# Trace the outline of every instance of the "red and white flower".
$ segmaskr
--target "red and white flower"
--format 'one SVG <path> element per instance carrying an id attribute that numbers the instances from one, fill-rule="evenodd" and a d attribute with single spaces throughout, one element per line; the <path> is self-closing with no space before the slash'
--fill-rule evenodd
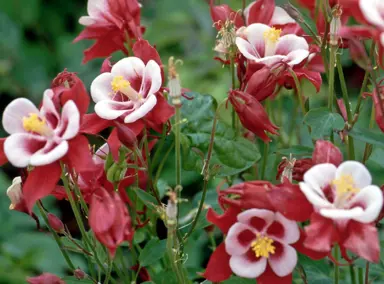
<path id="1" fill-rule="evenodd" d="M 338 222 L 353 220 L 363 223 L 369 223 L 374 221 L 378 216 L 381 210 L 383 203 L 383 196 L 379 187 L 375 185 L 371 185 L 372 179 L 370 173 L 363 164 L 355 161 L 348 161 L 343 163 L 338 167 L 332 164 L 320 164 L 313 167 L 304 174 L 304 182 L 300 182 L 300 188 L 307 198 L 319 212 L 321 216 L 332 219 Z"/>
<path id="2" fill-rule="evenodd" d="M 300 231 L 296 222 L 287 219 L 282 215 L 269 210 L 261 209 L 251 209 L 240 213 L 237 217 L 237 222 L 230 227 L 225 242 L 225 247 L 226 251 L 230 256 L 230 266 L 233 272 L 241 277 L 250 278 L 256 278 L 263 274 L 269 265 L 273 272 L 280 277 L 284 277 L 291 274 L 297 262 L 297 254 L 295 249 L 289 245 L 298 241 L 300 237 Z"/>
<path id="3" fill-rule="evenodd" d="M 282 31 L 281 29 L 277 29 L 264 24 L 256 23 L 257 24 L 252 24 L 241 31 L 236 39 L 236 44 L 242 54 L 248 59 L 254 62 L 270 66 L 273 66 L 282 63 L 286 64 L 292 67 L 301 63 L 309 57 L 309 46 L 306 40 L 302 37 L 291 34 L 280 36 Z"/>
<path id="4" fill-rule="evenodd" d="M 5 141 L 4 146 L 4 151 L 7 158 L 12 165 L 22 168 L 29 165 L 36 166 L 41 166 L 50 164 L 62 158 L 67 154 L 69 147 L 68 141 L 76 136 L 79 132 L 80 120 L 80 115 L 75 103 L 71 100 L 66 102 L 62 109 L 61 114 L 57 111 L 51 99 L 53 96 L 53 91 L 49 89 L 44 92 L 44 97 L 41 109 L 36 108 L 32 102 L 25 98 L 20 98 L 16 99 L 9 104 L 4 111 L 2 123 L 4 128 L 10 135 Z"/>
<path id="5" fill-rule="evenodd" d="M 157 102 L 156 93 L 160 90 L 162 83 L 161 71 L 160 66 L 153 60 L 149 60 L 146 65 L 140 58 L 134 57 L 129 57 L 121 60 L 113 66 L 111 72 L 106 72 L 99 75 L 91 84 L 91 95 L 95 103 L 95 111 L 101 118 L 109 120 L 114 120 L 120 117 L 127 123 L 132 123 L 142 118 L 155 107 Z"/>

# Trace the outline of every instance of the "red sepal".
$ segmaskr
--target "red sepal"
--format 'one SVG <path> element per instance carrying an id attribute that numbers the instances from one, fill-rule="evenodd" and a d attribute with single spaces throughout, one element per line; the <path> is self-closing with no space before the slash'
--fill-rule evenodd
<path id="1" fill-rule="evenodd" d="M 0 166 L 1 166 L 7 163 L 8 161 L 8 160 L 5 154 L 4 149 L 4 143 L 6 139 L 7 138 L 0 138 Z"/>
<path id="2" fill-rule="evenodd" d="M 230 256 L 226 251 L 224 242 L 222 242 L 216 249 L 212 254 L 209 260 L 206 270 L 202 276 L 207 279 L 213 282 L 219 282 L 223 281 L 227 279 L 231 276 L 232 272 L 232 271 L 229 265 Z"/>
<path id="3" fill-rule="evenodd" d="M 267 265 L 266 269 L 257 279 L 257 284 L 292 284 L 292 274 L 290 274 L 284 277 L 280 277 L 276 275 L 270 267 L 271 266 Z"/>

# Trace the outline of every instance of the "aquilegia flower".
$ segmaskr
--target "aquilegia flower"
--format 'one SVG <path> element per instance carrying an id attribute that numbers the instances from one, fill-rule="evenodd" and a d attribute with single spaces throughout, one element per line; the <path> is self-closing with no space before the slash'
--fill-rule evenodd
<path id="1" fill-rule="evenodd" d="M 339 243 L 342 249 L 346 248 L 362 257 L 372 261 L 377 261 L 379 257 L 379 249 L 377 231 L 373 223 L 380 213 L 383 205 L 383 195 L 379 187 L 371 184 L 372 180 L 370 173 L 363 164 L 355 161 L 347 161 L 337 166 L 328 163 L 316 165 L 309 170 L 304 175 L 304 182 L 300 182 L 300 188 L 310 202 L 314 205 L 315 211 L 311 217 L 311 224 L 305 228 L 308 236 L 303 245 L 319 251 L 329 251 L 334 243 Z M 366 244 L 361 247 L 361 243 Z"/>
<path id="2" fill-rule="evenodd" d="M 281 36 L 282 30 L 263 24 L 257 23 L 251 25 L 244 29 L 236 39 L 236 44 L 242 54 L 248 59 L 258 63 L 270 66 L 273 66 L 280 63 L 284 63 L 292 67 L 293 66 L 299 64 L 309 57 L 309 46 L 306 40 L 302 37 L 291 34 Z"/>
<path id="3" fill-rule="evenodd" d="M 146 66 L 140 58 L 134 57 L 127 57 L 114 64 L 110 73 L 106 72 L 101 74 L 92 82 L 91 89 L 91 94 L 95 104 L 95 111 L 102 119 L 113 120 L 121 117 L 125 123 L 132 123 L 142 118 L 156 106 L 157 99 L 155 94 L 159 91 L 162 84 L 161 70 L 159 65 L 153 60 L 149 60 Z"/>
<path id="4" fill-rule="evenodd" d="M 42 106 L 40 110 L 30 101 L 24 98 L 20 98 L 16 99 L 9 104 L 4 111 L 2 123 L 4 128 L 10 135 L 5 141 L 4 146 L 4 151 L 7 158 L 12 165 L 22 168 L 29 165 L 36 166 L 41 166 L 50 164 L 62 158 L 67 154 L 69 147 L 68 141 L 76 136 L 79 132 L 80 116 L 79 112 L 75 104 L 72 100 L 66 102 L 62 109 L 62 114 L 58 113 L 51 99 L 53 97 L 52 90 L 49 89 L 45 91 Z"/>

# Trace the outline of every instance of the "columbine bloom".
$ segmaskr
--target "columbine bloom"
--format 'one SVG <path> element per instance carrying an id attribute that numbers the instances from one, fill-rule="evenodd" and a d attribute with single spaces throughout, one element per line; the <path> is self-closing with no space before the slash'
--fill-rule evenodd
<path id="1" fill-rule="evenodd" d="M 102 119 L 113 120 L 121 117 L 125 123 L 132 123 L 142 118 L 155 107 L 157 101 L 156 94 L 159 90 L 162 84 L 161 70 L 159 65 L 154 61 L 150 59 L 146 65 L 141 59 L 136 57 L 127 57 L 114 64 L 110 73 L 106 72 L 99 75 L 91 84 L 91 95 L 96 104 L 95 111 Z"/>
<path id="2" fill-rule="evenodd" d="M 78 134 L 80 115 L 78 109 L 73 101 L 67 101 L 63 107 L 61 115 L 58 113 L 51 99 L 53 91 L 49 89 L 45 91 L 42 106 L 40 110 L 36 108 L 32 102 L 24 98 L 20 98 L 16 99 L 9 104 L 4 111 L 2 120 L 4 129 L 11 135 L 5 140 L 4 147 L 4 151 L 10 163 L 17 167 L 25 167 L 29 165 L 36 166 L 48 165 L 62 158 L 68 151 L 69 146 L 67 141 L 73 138 Z"/>
<path id="3" fill-rule="evenodd" d="M 237 217 L 237 222 L 229 229 L 228 234 L 225 240 L 225 247 L 227 252 L 230 256 L 230 266 L 233 272 L 239 276 L 247 278 L 256 278 L 263 274 L 269 264 L 274 273 L 281 278 L 291 274 L 297 262 L 297 254 L 295 249 L 289 245 L 299 241 L 300 233 L 297 223 L 287 219 L 279 213 L 261 209 L 251 209 L 240 213 Z"/>
<path id="4" fill-rule="evenodd" d="M 239 37 L 236 38 L 236 44 L 242 54 L 248 59 L 258 63 L 270 66 L 273 66 L 280 63 L 284 63 L 292 67 L 293 66 L 302 63 L 309 55 L 309 48 L 308 44 L 304 38 L 291 34 L 281 36 L 282 30 L 263 24 L 256 23 L 249 26 L 243 30 Z"/>
<path id="5" fill-rule="evenodd" d="M 379 215 L 383 205 L 383 196 L 379 187 L 371 184 L 372 179 L 370 174 L 364 165 L 355 161 L 348 161 L 341 164 L 337 167 L 332 164 L 320 164 L 313 167 L 304 174 L 304 182 L 300 182 L 300 187 L 310 203 L 312 203 L 316 211 L 311 218 L 311 225 L 305 228 L 308 235 L 304 245 L 319 251 L 329 251 L 334 242 L 339 243 L 342 249 L 346 248 L 359 255 L 371 261 L 377 261 L 379 257 L 379 249 L 376 228 L 372 224 Z M 362 248 L 358 242 L 363 242 L 367 244 Z"/>

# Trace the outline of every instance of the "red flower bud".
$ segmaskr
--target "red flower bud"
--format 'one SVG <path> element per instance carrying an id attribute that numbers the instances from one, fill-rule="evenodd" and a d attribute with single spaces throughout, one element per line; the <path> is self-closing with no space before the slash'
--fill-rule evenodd
<path id="1" fill-rule="evenodd" d="M 143 267 L 141 267 L 139 271 L 138 278 L 139 280 L 143 282 L 150 281 L 151 281 L 151 278 L 147 269 Z M 132 270 L 136 272 L 137 272 L 138 268 L 139 270 L 139 265 L 134 265 L 136 266 L 131 267 Z"/>
<path id="2" fill-rule="evenodd" d="M 270 138 L 266 135 L 266 131 L 274 134 L 278 134 L 278 127 L 273 124 L 269 119 L 267 114 L 263 107 L 255 98 L 248 94 L 243 92 L 237 91 L 231 91 L 229 94 L 229 99 L 238 115 L 243 126 L 250 131 L 254 133 L 259 137 L 265 142 L 269 142 Z"/>
<path id="3" fill-rule="evenodd" d="M 384 90 L 384 86 L 379 86 L 378 88 L 379 90 L 379 94 L 376 89 L 377 88 L 374 89 L 372 97 L 373 99 L 375 110 L 375 119 L 378 125 L 382 132 L 384 132 L 384 118 L 383 111 L 382 111 L 384 108 L 384 94 L 383 96 Z M 382 82 L 378 83 L 381 84 Z"/>
<path id="4" fill-rule="evenodd" d="M 100 70 L 100 74 L 107 72 L 111 72 L 112 66 L 112 64 L 110 60 L 113 57 L 111 56 L 107 57 L 103 62 Z"/>
<path id="5" fill-rule="evenodd" d="M 27 283 L 32 284 L 65 284 L 65 282 L 57 276 L 53 274 L 49 273 L 43 273 L 42 275 L 35 277 L 31 277 L 27 278 Z"/>
<path id="6" fill-rule="evenodd" d="M 346 107 L 344 103 L 343 99 L 337 99 L 337 103 L 341 113 L 342 117 L 343 117 L 344 121 L 348 121 L 346 109 Z"/>
<path id="7" fill-rule="evenodd" d="M 80 280 L 85 279 L 87 275 L 86 274 L 85 272 L 80 269 L 76 269 L 74 272 L 74 277 L 75 275 L 76 279 Z"/>
<path id="8" fill-rule="evenodd" d="M 247 90 L 246 88 L 247 93 L 254 97 L 259 101 L 262 101 L 274 94 L 274 91 L 277 84 L 277 78 L 274 73 L 272 73 L 270 67 L 266 66 L 261 69 L 257 71 L 252 75 L 248 81 Z"/>
<path id="9" fill-rule="evenodd" d="M 76 73 L 69 72 L 65 69 L 64 71 L 58 74 L 51 84 L 51 87 L 54 93 L 54 95 L 52 99 L 57 109 L 60 109 L 68 100 L 73 100 L 79 110 L 80 114 L 85 114 L 87 111 L 90 102 L 90 98 L 82 81 L 77 77 Z"/>
<path id="10" fill-rule="evenodd" d="M 340 150 L 330 142 L 322 140 L 317 140 L 316 143 L 315 148 L 312 155 L 312 160 L 314 164 L 329 163 L 331 163 L 335 165 L 335 166 L 339 166 L 343 160 L 343 156 Z"/>
<path id="11" fill-rule="evenodd" d="M 223 25 L 227 20 L 231 20 L 234 24 L 236 28 L 238 28 L 242 26 L 244 26 L 244 22 L 241 16 L 241 13 L 239 13 L 233 10 L 226 4 L 218 5 L 214 5 L 214 0 L 210 0 L 210 12 L 212 20 L 216 29 L 219 30 L 221 29 Z"/>
<path id="12" fill-rule="evenodd" d="M 137 139 L 135 134 L 131 129 L 131 128 L 126 125 L 118 123 L 116 123 L 117 132 L 118 138 L 122 144 L 124 144 L 127 148 L 131 148 L 137 145 Z"/>
<path id="13" fill-rule="evenodd" d="M 118 193 L 114 191 L 109 194 L 104 188 L 99 191 L 100 195 L 93 195 L 90 206 L 89 219 L 89 224 L 99 242 L 107 247 L 111 256 L 114 256 L 117 248 L 123 241 L 131 241 L 133 237 L 133 231 L 131 225 L 131 219 L 129 215 L 127 207 L 121 199 Z"/>
<path id="14" fill-rule="evenodd" d="M 219 203 L 223 205 L 224 204 L 243 209 L 249 209 L 256 208 L 263 209 L 274 210 L 274 208 L 270 202 L 267 196 L 267 191 L 271 189 L 273 185 L 267 181 L 251 181 L 237 184 L 227 189 L 219 191 Z M 227 196 L 231 195 L 231 197 Z"/>
<path id="15" fill-rule="evenodd" d="M 60 233 L 64 233 L 65 229 L 63 222 L 56 216 L 53 214 L 49 213 L 47 214 L 48 218 L 48 221 L 49 225 L 55 232 Z"/>

